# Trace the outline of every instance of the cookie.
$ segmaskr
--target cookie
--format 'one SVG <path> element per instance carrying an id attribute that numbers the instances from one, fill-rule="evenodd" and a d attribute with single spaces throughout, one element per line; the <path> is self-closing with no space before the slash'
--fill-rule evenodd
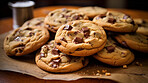
<path id="1" fill-rule="evenodd" d="M 56 47 L 62 52 L 66 54 L 72 55 L 75 56 L 88 56 L 93 54 L 104 48 L 106 41 L 107 37 L 106 39 L 106 34 L 103 28 L 99 26 L 94 22 L 87 20 L 76 20 L 78 21 L 73 21 L 61 26 L 58 30 L 55 37 Z"/>
<path id="2" fill-rule="evenodd" d="M 141 34 L 146 35 L 148 36 L 148 19 L 134 19 L 135 22 L 138 26 L 138 28 L 136 32 Z"/>
<path id="3" fill-rule="evenodd" d="M 44 17 L 36 17 L 38 18 L 34 18 L 30 20 L 25 22 L 22 26 L 23 27 L 29 26 L 30 27 L 43 27 L 44 25 Z"/>
<path id="4" fill-rule="evenodd" d="M 70 9 L 62 8 L 64 9 L 59 9 L 52 11 L 45 17 L 45 22 L 44 20 L 45 26 L 45 27 L 49 29 L 51 31 L 55 33 L 56 33 L 56 32 L 60 26 L 67 23 L 68 22 L 76 20 L 87 20 L 88 18 L 86 15 L 78 11 L 79 10 Z"/>
<path id="5" fill-rule="evenodd" d="M 117 43 L 109 37 L 107 40 L 107 42 L 103 50 L 100 51 L 93 56 L 93 57 L 102 62 L 113 66 L 121 66 L 126 65 L 131 63 L 134 59 L 135 58 L 133 53 L 129 50 L 121 47 L 117 45 Z"/>
<path id="6" fill-rule="evenodd" d="M 88 59 L 84 57 L 73 56 L 67 55 L 59 51 L 55 46 L 54 40 L 51 41 L 47 44 L 43 46 L 42 47 L 40 52 L 38 52 L 35 59 L 37 66 L 44 70 L 51 72 L 70 72 L 78 70 L 84 67 L 88 64 Z"/>
<path id="7" fill-rule="evenodd" d="M 101 7 L 93 6 L 95 7 L 89 6 L 87 7 L 82 7 L 78 9 L 79 11 L 84 13 L 85 14 L 90 18 L 92 18 L 96 16 L 101 14 L 105 14 L 107 11 L 107 9 Z"/>
<path id="8" fill-rule="evenodd" d="M 101 26 L 106 30 L 116 32 L 135 32 L 136 31 L 138 27 L 134 22 L 132 18 L 130 16 L 120 12 L 114 11 L 109 11 L 105 14 L 102 14 L 95 17 L 94 17 L 93 21 L 97 23 Z"/>
<path id="9" fill-rule="evenodd" d="M 115 38 L 119 43 L 125 47 L 128 47 L 135 50 L 142 52 L 148 53 L 148 36 L 147 36 L 140 34 L 136 33 L 133 33 L 129 34 L 120 34 L 115 36 Z"/>
<path id="10" fill-rule="evenodd" d="M 27 26 L 25 27 L 21 27 L 13 31 L 5 38 L 4 43 L 4 49 L 7 55 L 10 56 L 19 56 L 28 54 L 38 49 L 39 48 L 48 41 L 49 37 L 49 33 L 47 29 L 46 28 L 32 27 Z"/>

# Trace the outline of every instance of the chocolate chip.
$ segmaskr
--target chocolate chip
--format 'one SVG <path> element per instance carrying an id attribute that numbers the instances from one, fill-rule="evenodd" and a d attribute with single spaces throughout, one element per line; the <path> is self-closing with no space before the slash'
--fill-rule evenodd
<path id="1" fill-rule="evenodd" d="M 130 17 L 129 15 L 125 15 L 124 14 L 123 19 L 126 19 Z"/>
<path id="2" fill-rule="evenodd" d="M 67 42 L 67 41 L 64 37 L 60 40 Z"/>
<path id="3" fill-rule="evenodd" d="M 121 43 L 124 47 L 128 47 L 127 43 L 124 41 L 121 42 Z"/>
<path id="4" fill-rule="evenodd" d="M 28 22 L 27 25 L 30 25 L 30 22 Z"/>
<path id="5" fill-rule="evenodd" d="M 63 30 L 71 30 L 73 27 L 70 25 L 66 25 Z"/>
<path id="6" fill-rule="evenodd" d="M 50 16 L 53 16 L 53 13 L 51 13 Z"/>
<path id="7" fill-rule="evenodd" d="M 59 66 L 59 62 L 62 60 L 59 58 L 54 60 L 53 60 L 50 62 L 51 66 L 51 67 L 56 68 Z"/>
<path id="8" fill-rule="evenodd" d="M 89 28 L 85 27 L 83 29 L 82 27 L 83 34 L 84 32 L 84 37 L 88 38 L 90 33 L 90 32 Z"/>
<path id="9" fill-rule="evenodd" d="M 82 29 L 83 32 L 88 32 L 90 30 L 86 27 L 85 27 L 83 28 Z"/>
<path id="10" fill-rule="evenodd" d="M 74 43 L 76 44 L 85 42 L 83 40 L 83 38 L 77 37 L 75 38 L 74 39 Z"/>
<path id="11" fill-rule="evenodd" d="M 73 20 L 79 20 L 79 15 L 77 15 L 73 17 Z"/>
<path id="12" fill-rule="evenodd" d="M 24 30 L 32 30 L 32 28 L 27 28 Z"/>
<path id="13" fill-rule="evenodd" d="M 110 53 L 114 52 L 115 48 L 116 47 L 111 46 L 107 46 L 106 49 L 108 52 L 109 53 Z"/>
<path id="14" fill-rule="evenodd" d="M 84 48 L 78 48 L 74 51 L 79 51 L 84 50 Z"/>
<path id="15" fill-rule="evenodd" d="M 57 45 L 61 45 L 61 43 L 56 43 Z"/>
<path id="16" fill-rule="evenodd" d="M 111 13 L 107 14 L 111 16 L 113 14 Z"/>
<path id="17" fill-rule="evenodd" d="M 116 19 L 110 18 L 109 17 L 108 22 L 114 24 L 116 21 Z"/>
<path id="18" fill-rule="evenodd" d="M 44 23 L 42 22 L 40 22 L 36 24 L 36 26 L 40 26 Z"/>
<path id="19" fill-rule="evenodd" d="M 60 51 L 56 48 L 53 48 L 52 50 L 52 54 L 55 55 L 59 55 Z"/>
<path id="20" fill-rule="evenodd" d="M 88 38 L 90 35 L 89 36 L 90 32 L 85 32 L 84 35 L 84 37 Z"/>
<path id="21" fill-rule="evenodd" d="M 29 34 L 30 37 L 34 35 L 33 31 L 32 33 L 31 31 Z"/>

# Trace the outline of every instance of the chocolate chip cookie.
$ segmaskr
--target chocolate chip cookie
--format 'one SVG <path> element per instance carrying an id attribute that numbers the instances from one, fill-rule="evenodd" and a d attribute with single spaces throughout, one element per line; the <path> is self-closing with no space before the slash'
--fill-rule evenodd
<path id="1" fill-rule="evenodd" d="M 130 34 L 124 34 L 116 35 L 115 38 L 119 43 L 125 47 L 127 47 L 128 49 L 128 47 L 135 50 L 142 52 L 148 53 L 148 36 L 143 35 L 138 33 L 132 33 Z"/>
<path id="2" fill-rule="evenodd" d="M 41 51 L 37 53 L 36 57 L 35 61 L 36 59 L 36 62 L 37 66 L 44 70 L 51 72 L 70 72 L 78 70 L 82 68 L 88 64 L 88 59 L 83 57 L 73 56 L 68 55 L 63 53 L 56 48 L 55 45 L 54 40 L 51 41 L 47 44 L 43 46 L 42 45 Z"/>
<path id="3" fill-rule="evenodd" d="M 87 7 L 82 7 L 78 9 L 79 11 L 84 13 L 85 14 L 90 18 L 92 18 L 96 16 L 101 14 L 105 14 L 107 11 L 107 9 L 101 7 L 93 6 L 95 7 L 89 6 Z"/>
<path id="4" fill-rule="evenodd" d="M 135 32 L 136 31 L 138 27 L 130 16 L 120 12 L 114 11 L 109 11 L 105 14 L 102 14 L 95 17 L 94 17 L 93 21 L 97 23 L 105 29 L 109 31 L 118 32 Z"/>
<path id="5" fill-rule="evenodd" d="M 141 34 L 146 35 L 148 36 L 148 19 L 134 19 L 135 22 L 138 26 L 138 28 L 136 32 Z"/>
<path id="6" fill-rule="evenodd" d="M 119 46 L 118 45 L 118 44 L 109 37 L 107 40 L 107 42 L 103 50 L 102 50 L 93 56 L 93 57 L 102 62 L 113 66 L 121 66 L 129 64 L 133 61 L 135 57 L 134 56 L 134 55 L 130 50 L 123 48 Z"/>
<path id="7" fill-rule="evenodd" d="M 55 37 L 56 47 L 61 51 L 66 54 L 72 55 L 75 56 L 88 56 L 93 54 L 104 48 L 104 47 L 106 43 L 106 34 L 103 28 L 99 26 L 94 22 L 87 20 L 76 20 L 78 21 L 73 21 L 61 26 L 58 30 Z"/>
<path id="8" fill-rule="evenodd" d="M 69 9 L 64 8 L 62 9 L 58 9 L 51 12 L 46 16 L 44 23 L 45 23 L 45 27 L 49 29 L 51 31 L 55 33 L 61 25 L 66 24 L 68 22 L 76 20 L 87 20 L 88 18 L 86 15 L 78 11 L 79 10 Z"/>
<path id="9" fill-rule="evenodd" d="M 32 27 L 43 27 L 44 25 L 44 17 L 36 17 L 38 18 L 34 18 L 30 20 L 25 22 L 22 26 L 23 27 L 27 26 Z"/>
<path id="10" fill-rule="evenodd" d="M 7 36 L 6 37 L 4 41 L 4 49 L 5 51 L 8 56 L 19 56 L 23 55 L 28 54 L 38 49 L 39 48 L 48 41 L 49 37 L 49 33 L 47 29 L 46 28 L 32 27 L 27 26 L 25 27 L 21 27 L 13 31 Z"/>

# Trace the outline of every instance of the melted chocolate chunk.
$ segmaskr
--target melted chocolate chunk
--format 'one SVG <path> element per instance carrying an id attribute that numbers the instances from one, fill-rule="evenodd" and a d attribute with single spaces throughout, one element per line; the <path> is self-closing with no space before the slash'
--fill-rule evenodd
<path id="1" fill-rule="evenodd" d="M 52 54 L 55 55 L 59 55 L 60 51 L 56 48 L 53 48 L 52 50 Z"/>
<path id="2" fill-rule="evenodd" d="M 109 53 L 110 53 L 114 52 L 115 48 L 116 47 L 111 46 L 107 46 L 106 49 L 108 52 Z"/>
<path id="3" fill-rule="evenodd" d="M 74 43 L 76 44 L 83 43 L 83 41 L 84 43 L 83 38 L 77 37 L 75 38 L 74 39 Z"/>
<path id="4" fill-rule="evenodd" d="M 36 26 L 40 26 L 44 23 L 42 22 L 40 22 L 36 24 Z"/>
<path id="5" fill-rule="evenodd" d="M 57 45 L 61 45 L 61 43 L 56 43 Z"/>
<path id="6" fill-rule="evenodd" d="M 77 15 L 73 17 L 73 20 L 79 20 L 79 16 Z"/>
<path id="7" fill-rule="evenodd" d="M 70 17 L 69 15 L 66 15 L 64 16 L 66 19 Z"/>
<path id="8" fill-rule="evenodd" d="M 124 14 L 123 19 L 126 19 L 130 17 L 129 15 L 125 15 Z"/>
<path id="9" fill-rule="evenodd" d="M 116 21 L 116 19 L 110 18 L 109 17 L 108 22 L 114 24 Z"/>
<path id="10" fill-rule="evenodd" d="M 67 11 L 67 9 L 65 8 L 63 8 L 62 11 Z"/>
<path id="11" fill-rule="evenodd" d="M 124 47 L 128 47 L 127 43 L 124 41 L 121 42 L 121 43 Z"/>
<path id="12" fill-rule="evenodd" d="M 79 51 L 84 50 L 84 48 L 78 48 L 74 51 Z"/>
<path id="13" fill-rule="evenodd" d="M 53 60 L 50 62 L 51 66 L 51 67 L 56 68 L 58 67 L 61 60 L 60 58 Z"/>
<path id="14" fill-rule="evenodd" d="M 67 41 L 64 37 L 60 40 L 67 42 Z"/>
<path id="15" fill-rule="evenodd" d="M 51 13 L 50 16 L 53 16 L 54 13 Z"/>
<path id="16" fill-rule="evenodd" d="M 24 30 L 32 30 L 32 28 L 27 28 Z"/>
<path id="17" fill-rule="evenodd" d="M 66 25 L 63 30 L 68 30 L 68 31 L 72 29 L 73 27 L 70 25 Z"/>
<path id="18" fill-rule="evenodd" d="M 90 33 L 90 32 L 89 28 L 85 27 L 83 29 L 82 27 L 83 34 L 84 32 L 84 37 L 88 38 Z"/>
<path id="19" fill-rule="evenodd" d="M 19 47 L 18 50 L 19 53 L 22 53 L 24 49 L 24 47 Z"/>

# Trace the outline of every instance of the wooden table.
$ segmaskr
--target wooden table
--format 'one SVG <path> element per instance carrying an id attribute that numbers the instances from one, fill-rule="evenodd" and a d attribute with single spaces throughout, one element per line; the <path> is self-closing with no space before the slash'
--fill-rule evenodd
<path id="1" fill-rule="evenodd" d="M 67 81 L 51 80 L 43 80 L 27 75 L 14 72 L 6 71 L 0 71 L 0 83 L 45 83 L 49 82 L 52 83 L 52 82 L 56 83 L 60 82 L 61 83 L 76 83 L 74 82 L 79 83 L 84 83 L 82 82 L 89 83 L 98 83 L 98 82 L 102 83 L 106 82 L 107 83 L 115 83 L 115 81 L 103 79 L 81 79 L 74 81 Z M 50 6 L 48 7 L 44 7 L 35 9 L 34 12 L 34 17 L 45 17 L 48 13 L 49 12 L 55 9 L 60 8 L 72 8 L 76 9 L 80 7 L 66 6 Z M 110 9 L 108 10 L 113 10 L 120 11 L 132 16 L 134 18 L 139 18 L 148 19 L 148 11 L 133 10 L 121 9 Z M 0 19 L 0 34 L 7 32 L 13 29 L 12 26 L 12 18 L 6 18 L 4 19 Z"/>

